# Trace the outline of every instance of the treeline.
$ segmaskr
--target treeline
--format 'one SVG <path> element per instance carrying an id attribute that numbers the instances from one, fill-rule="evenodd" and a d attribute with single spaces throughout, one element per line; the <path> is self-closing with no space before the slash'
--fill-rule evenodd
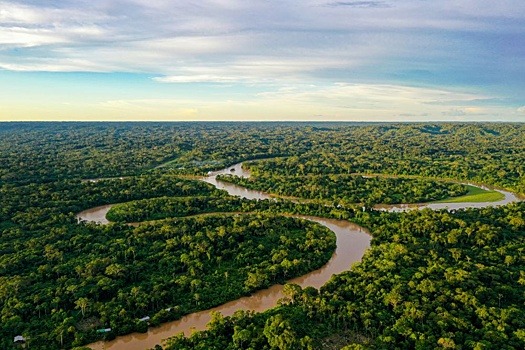
<path id="1" fill-rule="evenodd" d="M 0 184 L 0 194 L 2 198 L 2 206 L 0 206 L 0 221 L 10 221 L 26 227 L 45 226 L 47 221 L 53 217 L 63 214 L 75 213 L 84 209 L 100 205 L 167 195 L 172 196 L 226 195 L 226 192 L 217 190 L 214 186 L 200 181 L 171 176 L 149 175 L 109 179 L 94 181 L 64 180 L 47 183 L 35 183 L 26 185 Z"/>
<path id="2" fill-rule="evenodd" d="M 373 244 L 360 263 L 353 266 L 351 270 L 335 276 L 319 291 L 312 288 L 302 289 L 298 286 L 286 286 L 287 296 L 278 308 L 256 315 L 239 313 L 231 317 L 215 317 L 208 330 L 196 333 L 189 338 L 173 337 L 165 349 L 349 349 L 521 349 L 525 347 L 525 270 L 525 204 L 521 203 L 498 208 L 461 210 L 453 214 L 444 211 L 436 212 L 428 210 L 403 213 L 353 212 L 354 221 L 369 226 L 374 236 Z"/>
<path id="3" fill-rule="evenodd" d="M 525 124 L 495 123 L 463 124 L 456 123 L 422 124 L 266 123 L 0 123 L 0 183 L 38 183 L 66 179 L 78 179 L 135 175 L 151 171 L 155 166 L 166 165 L 156 170 L 163 172 L 168 170 L 180 174 L 200 174 L 244 160 L 280 156 L 287 156 L 287 160 L 270 166 L 272 173 L 284 175 L 369 173 L 377 173 L 458 179 L 496 185 L 525 194 Z"/>
<path id="4" fill-rule="evenodd" d="M 495 185 L 525 194 L 525 124 L 439 124 L 435 125 L 415 124 L 399 125 L 382 125 L 339 128 L 325 131 L 311 136 L 312 147 L 305 152 L 287 157 L 255 162 L 247 165 L 253 172 L 254 177 L 268 173 L 285 176 L 345 174 L 372 174 L 409 175 L 434 178 L 464 180 Z"/>
<path id="5" fill-rule="evenodd" d="M 116 222 L 120 221 L 127 222 L 137 222 L 162 219 L 170 217 L 183 217 L 198 214 L 219 212 L 249 211 L 255 209 L 255 205 L 248 206 L 243 207 L 243 203 L 253 203 L 236 197 L 211 197 L 207 196 L 185 197 L 163 197 L 133 201 L 112 206 L 106 216 L 108 220 Z"/>
<path id="6" fill-rule="evenodd" d="M 344 207 L 332 204 L 327 205 L 309 201 L 301 202 L 293 202 L 289 200 L 280 198 L 261 200 L 250 200 L 232 196 L 214 197 L 196 196 L 198 197 L 163 197 L 132 201 L 114 205 L 105 216 L 112 221 L 129 223 L 195 215 L 219 212 L 242 212 L 246 213 L 255 212 L 269 214 L 307 215 L 331 218 L 352 220 L 358 211 L 362 210 L 361 206 L 350 204 Z"/>
<path id="7" fill-rule="evenodd" d="M 20 184 L 48 182 L 65 179 L 81 179 L 138 175 L 165 164 L 178 173 L 187 174 L 199 173 L 204 174 L 209 170 L 217 169 L 242 160 L 281 155 L 290 149 L 301 146 L 303 137 L 294 133 L 303 126 L 296 126 L 261 123 L 255 124 L 239 123 L 80 123 L 0 123 L 0 183 L 13 183 Z"/>
<path id="8" fill-rule="evenodd" d="M 379 204 L 416 203 L 434 201 L 466 194 L 468 191 L 466 186 L 460 184 L 434 181 L 423 179 L 394 178 L 377 176 L 365 177 L 358 175 L 275 175 L 271 173 L 273 167 L 266 165 L 264 172 L 260 170 L 253 171 L 253 175 L 247 178 L 231 175 L 220 175 L 216 178 L 252 189 L 288 197 L 307 199 L 335 201 L 342 205 L 347 205 L 351 203 L 362 203 L 368 206 Z M 247 163 L 246 168 L 256 169 L 257 164 Z M 264 161 L 263 164 L 272 164 L 271 161 Z"/>
<path id="9" fill-rule="evenodd" d="M 12 183 L 36 183 L 47 182 L 61 179 L 111 177 L 134 175 L 171 159 L 184 151 L 181 147 L 183 142 L 176 133 L 156 133 L 153 139 L 150 134 L 161 127 L 157 124 L 131 123 L 0 123 L 0 130 L 0 181 Z"/>

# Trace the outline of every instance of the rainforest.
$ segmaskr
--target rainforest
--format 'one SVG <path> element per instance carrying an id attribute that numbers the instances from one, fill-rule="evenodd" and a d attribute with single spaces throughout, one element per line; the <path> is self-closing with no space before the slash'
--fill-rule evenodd
<path id="1" fill-rule="evenodd" d="M 517 123 L 243 123 L 239 122 L 135 123 L 14 123 L 0 123 L 0 348 L 61 349 L 433 349 L 525 349 L 525 158 L 525 125 Z M 269 302 L 257 309 L 228 303 L 267 296 L 278 289 Z M 192 314 L 210 318 L 207 324 L 192 324 Z M 223 305 L 235 305 L 229 313 Z M 184 321 L 188 328 L 176 328 Z"/>

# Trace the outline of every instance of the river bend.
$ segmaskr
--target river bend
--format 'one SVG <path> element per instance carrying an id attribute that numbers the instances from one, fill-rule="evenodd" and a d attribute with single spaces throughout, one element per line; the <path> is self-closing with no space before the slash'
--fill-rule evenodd
<path id="1" fill-rule="evenodd" d="M 251 295 L 227 303 L 214 308 L 186 315 L 179 320 L 165 323 L 157 327 L 149 329 L 147 333 L 135 333 L 118 337 L 114 340 L 107 342 L 101 341 L 87 345 L 95 350 L 107 349 L 112 350 L 141 350 L 152 348 L 157 344 L 162 344 L 162 340 L 182 332 L 187 335 L 194 331 L 203 330 L 211 319 L 210 313 L 214 311 L 219 312 L 225 316 L 231 315 L 237 310 L 241 309 L 262 312 L 277 305 L 277 301 L 283 297 L 282 291 L 283 285 L 275 285 L 270 288 L 258 291 Z M 294 216 L 316 222 L 330 229 L 335 233 L 337 241 L 337 247 L 329 262 L 319 269 L 289 281 L 305 287 L 310 286 L 318 288 L 325 284 L 333 275 L 348 270 L 353 263 L 360 261 L 365 251 L 370 245 L 371 237 L 365 229 L 347 221 L 308 216 Z M 238 196 L 248 199 L 266 199 L 273 198 L 265 192 L 250 190 L 240 186 L 217 180 L 216 176 L 220 174 L 231 174 L 239 176 L 248 177 L 250 173 L 242 168 L 242 162 L 221 170 L 210 173 L 200 180 L 210 183 L 219 189 L 225 190 L 231 195 Z M 439 203 L 408 205 L 400 205 L 382 206 L 377 209 L 392 211 L 401 211 L 428 207 L 434 210 L 443 209 L 452 210 L 473 207 L 485 207 L 491 205 L 501 205 L 520 200 L 514 194 L 504 191 L 499 191 L 506 196 L 502 201 L 491 203 Z M 83 211 L 77 214 L 77 219 L 102 224 L 107 224 L 106 214 L 113 205 L 105 205 Z"/>

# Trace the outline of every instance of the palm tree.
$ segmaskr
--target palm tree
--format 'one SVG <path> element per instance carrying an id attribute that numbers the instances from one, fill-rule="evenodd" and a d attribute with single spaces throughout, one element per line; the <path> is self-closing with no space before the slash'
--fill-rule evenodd
<path id="1" fill-rule="evenodd" d="M 83 298 L 79 298 L 75 303 L 77 309 L 80 308 L 81 310 L 82 315 L 84 318 L 85 312 L 85 311 L 89 303 L 89 301 L 87 298 L 81 297 Z"/>

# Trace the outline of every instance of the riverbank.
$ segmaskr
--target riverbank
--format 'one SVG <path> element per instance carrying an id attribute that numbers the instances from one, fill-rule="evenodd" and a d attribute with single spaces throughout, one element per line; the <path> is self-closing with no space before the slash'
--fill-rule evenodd
<path id="1" fill-rule="evenodd" d="M 250 310 L 261 312 L 276 306 L 278 300 L 282 298 L 283 285 L 275 285 L 269 288 L 258 291 L 249 296 L 241 298 L 211 309 L 205 310 L 184 316 L 179 320 L 166 323 L 154 328 L 149 328 L 147 333 L 135 333 L 118 337 L 114 340 L 108 342 L 102 341 L 87 345 L 93 350 L 142 350 L 153 347 L 157 344 L 161 344 L 163 339 L 182 333 L 189 336 L 192 332 L 205 329 L 207 324 L 211 319 L 211 312 L 219 312 L 226 316 L 232 315 L 237 310 Z M 316 222 L 332 230 L 336 234 L 337 247 L 329 262 L 321 268 L 287 282 L 294 283 L 305 287 L 310 286 L 318 288 L 325 284 L 330 279 L 332 275 L 340 273 L 348 269 L 354 263 L 359 260 L 370 245 L 371 237 L 365 229 L 347 221 L 301 216 L 294 216 Z"/>
<path id="2" fill-rule="evenodd" d="M 471 185 L 467 185 L 468 193 L 465 195 L 457 197 L 450 197 L 443 200 L 437 201 L 434 203 L 459 203 L 470 202 L 474 203 L 485 202 L 497 202 L 502 200 L 506 197 L 504 194 L 494 190 L 490 190 L 475 186 Z"/>
<path id="3" fill-rule="evenodd" d="M 275 306 L 277 302 L 282 296 L 282 285 L 276 285 L 258 292 L 250 296 L 233 301 L 212 309 L 206 310 L 185 316 L 180 320 L 164 324 L 159 327 L 149 329 L 147 333 L 142 334 L 136 333 L 120 337 L 110 342 L 99 342 L 89 345 L 96 350 L 106 349 L 117 350 L 136 350 L 149 348 L 161 343 L 163 339 L 182 332 L 187 336 L 194 331 L 203 330 L 211 319 L 210 312 L 217 311 L 227 316 L 239 309 L 248 310 L 263 311 Z M 289 282 L 298 284 L 304 287 L 309 285 L 318 288 L 328 281 L 332 275 L 346 271 L 354 262 L 359 261 L 370 244 L 371 237 L 366 230 L 345 220 L 335 220 L 313 217 L 307 217 L 329 228 L 336 233 L 337 241 L 336 251 L 328 264 L 317 270 Z M 216 174 L 232 174 L 249 177 L 249 171 L 242 168 L 242 162 L 221 170 L 210 173 L 208 177 L 200 179 L 232 194 L 250 199 L 269 199 L 273 197 L 263 192 L 254 191 L 235 185 L 216 180 Z M 435 210 L 442 209 L 457 209 L 473 207 L 482 207 L 492 205 L 502 205 L 497 202 L 459 203 L 435 203 L 402 207 L 392 206 L 377 209 L 392 211 L 398 211 L 428 207 Z M 105 218 L 105 214 L 109 209 L 106 205 L 90 212 L 93 218 L 98 218 L 101 223 Z M 519 199 L 509 192 L 501 191 L 505 198 L 503 205 Z"/>

